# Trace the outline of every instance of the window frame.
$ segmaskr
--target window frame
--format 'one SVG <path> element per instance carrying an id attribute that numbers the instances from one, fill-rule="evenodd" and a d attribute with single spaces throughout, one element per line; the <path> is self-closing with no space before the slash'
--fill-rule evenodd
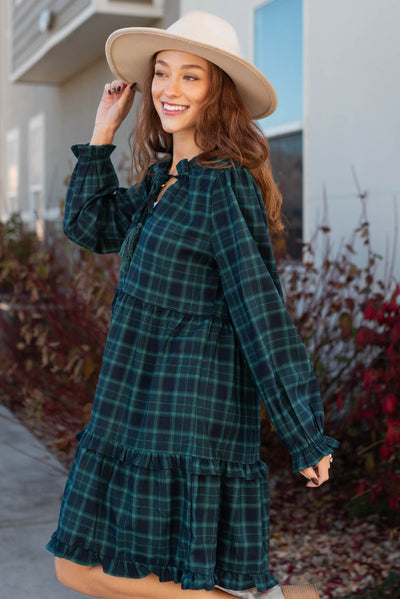
<path id="1" fill-rule="evenodd" d="M 43 239 L 44 229 L 44 216 L 46 203 L 45 198 L 45 114 L 41 112 L 32 117 L 28 121 L 27 134 L 28 138 L 27 142 L 28 170 L 28 220 L 30 228 L 35 231 L 39 239 Z M 40 177 L 39 181 L 33 181 L 33 157 L 35 152 L 39 152 Z M 34 146 L 38 140 L 33 137 L 39 133 L 40 147 L 35 150 Z"/>
<path id="2" fill-rule="evenodd" d="M 20 166 L 21 162 L 20 149 L 20 131 L 18 127 L 13 127 L 6 132 L 5 139 L 5 157 L 6 179 L 6 191 L 5 195 L 6 203 L 5 207 L 6 211 L 6 217 L 8 218 L 15 212 L 19 210 L 20 175 Z M 11 190 L 9 184 L 9 169 L 11 165 L 10 160 L 10 144 L 14 144 L 15 143 L 14 153 L 15 151 L 16 179 L 16 190 Z"/>

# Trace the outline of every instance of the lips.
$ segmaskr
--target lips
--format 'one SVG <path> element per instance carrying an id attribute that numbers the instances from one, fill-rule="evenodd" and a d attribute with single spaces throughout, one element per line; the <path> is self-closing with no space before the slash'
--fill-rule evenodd
<path id="1" fill-rule="evenodd" d="M 186 111 L 189 107 L 185 105 L 171 104 L 170 104 L 166 102 L 162 102 L 163 112 L 166 114 L 180 114 Z"/>

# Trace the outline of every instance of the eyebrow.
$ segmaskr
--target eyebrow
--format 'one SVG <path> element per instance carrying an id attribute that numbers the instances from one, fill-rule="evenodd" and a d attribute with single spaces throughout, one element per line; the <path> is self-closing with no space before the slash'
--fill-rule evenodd
<path id="1" fill-rule="evenodd" d="M 185 65 L 181 65 L 181 69 L 199 69 L 203 71 L 205 71 L 205 69 L 199 65 L 191 64 L 183 64 Z M 156 59 L 156 64 L 160 64 L 168 67 L 169 65 L 168 63 L 160 59 Z"/>

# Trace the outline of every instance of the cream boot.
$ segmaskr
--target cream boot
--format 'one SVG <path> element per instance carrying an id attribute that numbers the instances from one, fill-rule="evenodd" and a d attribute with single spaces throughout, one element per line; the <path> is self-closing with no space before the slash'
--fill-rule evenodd
<path id="1" fill-rule="evenodd" d="M 286 585 L 282 586 L 278 585 L 265 592 L 259 593 L 256 588 L 244 591 L 234 591 L 218 587 L 222 590 L 231 595 L 243 599 L 320 599 L 316 587 L 313 585 Z"/>

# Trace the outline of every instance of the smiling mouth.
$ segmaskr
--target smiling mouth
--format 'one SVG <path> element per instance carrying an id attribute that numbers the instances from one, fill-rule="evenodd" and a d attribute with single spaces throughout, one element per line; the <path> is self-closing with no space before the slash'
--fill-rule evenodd
<path id="1" fill-rule="evenodd" d="M 177 105 L 169 104 L 165 102 L 162 103 L 163 110 L 164 112 L 169 113 L 180 113 L 185 111 L 190 107 L 183 105 Z"/>

